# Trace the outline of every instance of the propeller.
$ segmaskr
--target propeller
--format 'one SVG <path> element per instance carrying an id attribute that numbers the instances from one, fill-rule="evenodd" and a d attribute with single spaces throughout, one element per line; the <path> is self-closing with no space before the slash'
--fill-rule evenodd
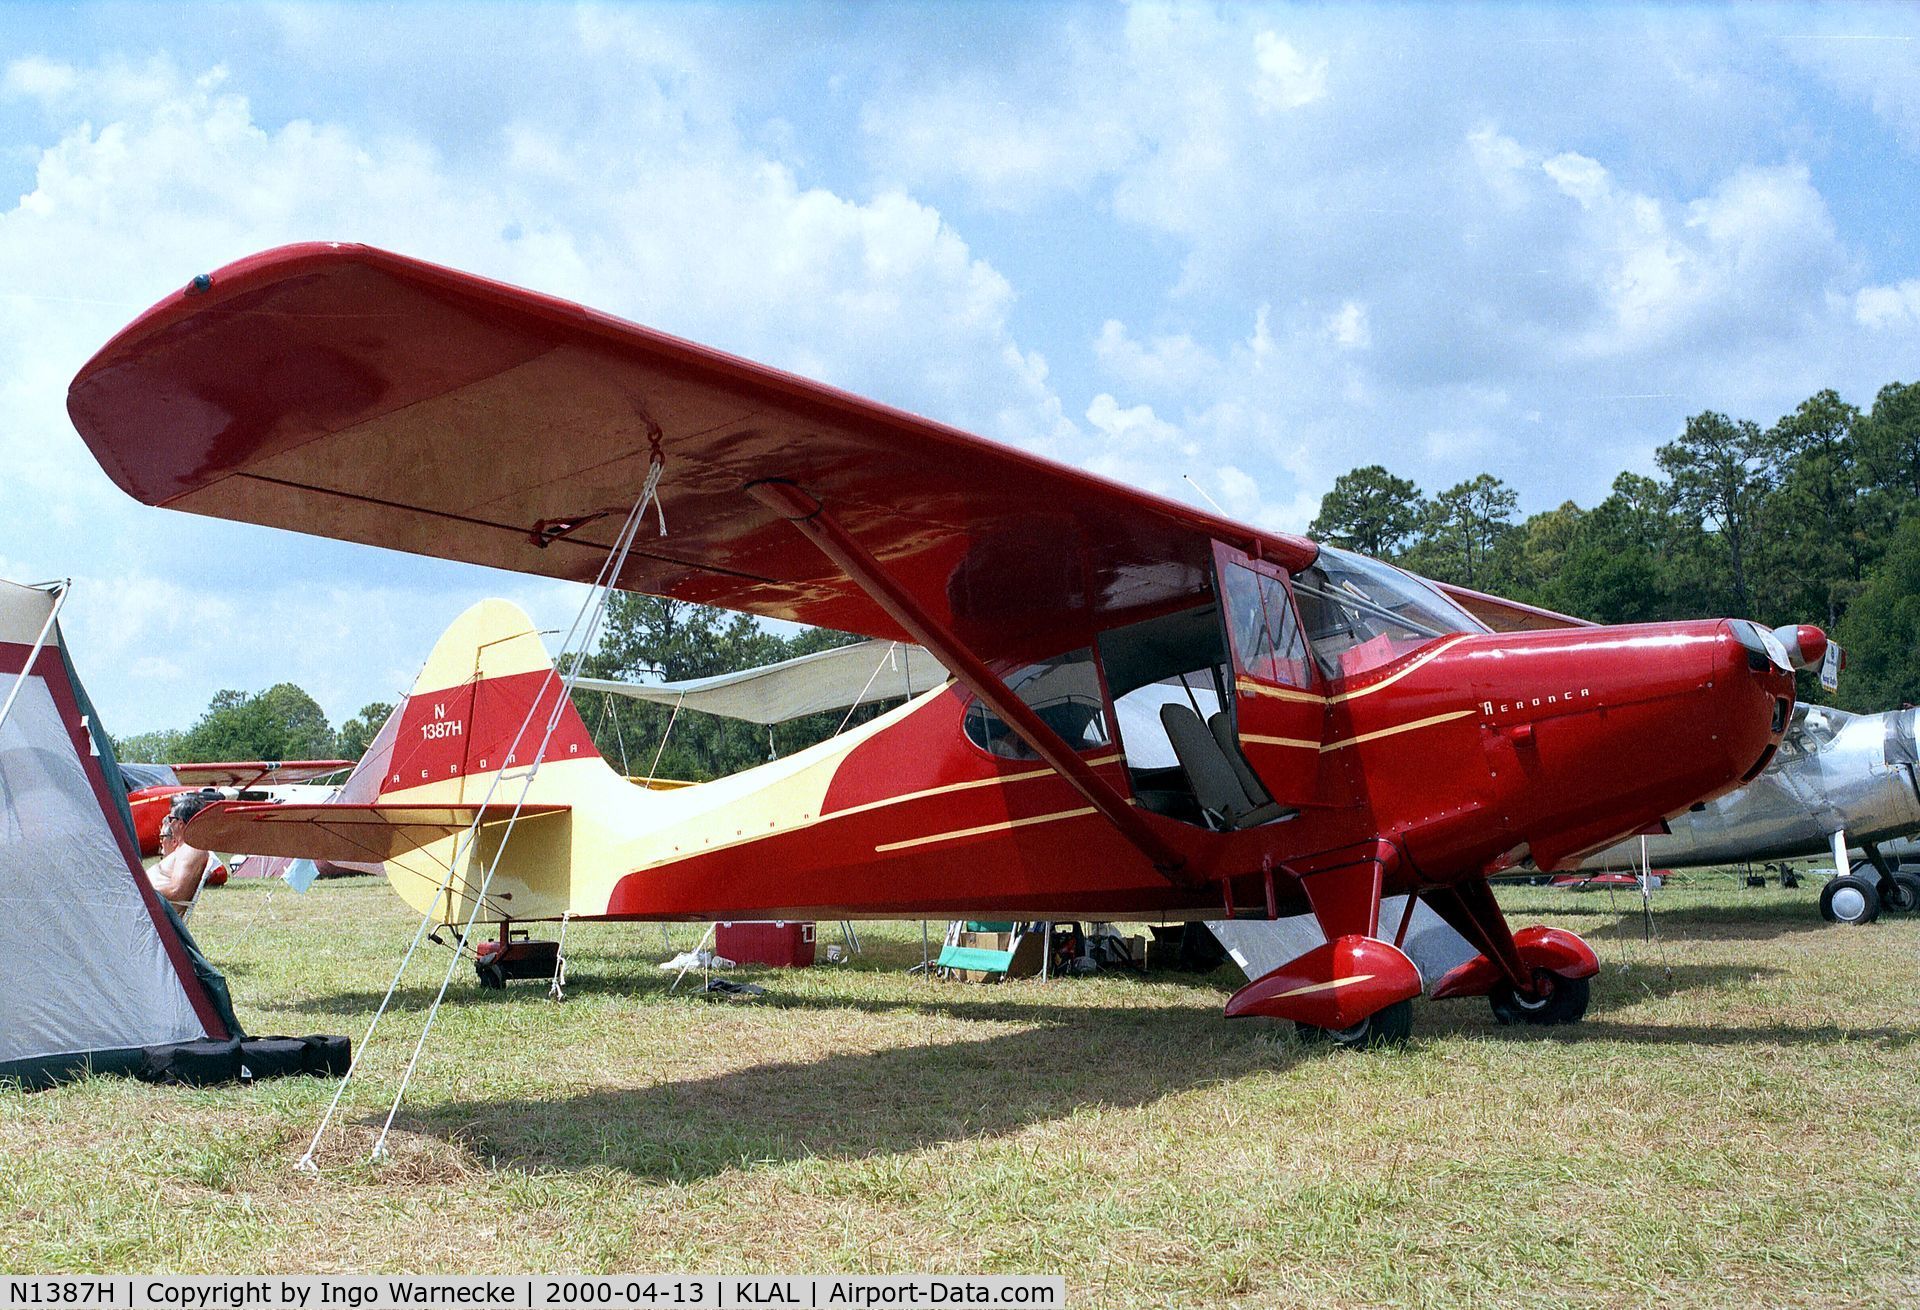
<path id="1" fill-rule="evenodd" d="M 1820 683 L 1829 692 L 1837 689 L 1838 676 L 1845 663 L 1844 651 L 1816 625 L 1782 625 L 1772 630 L 1772 634 L 1785 649 L 1794 668 L 1801 670 L 1818 670 Z"/>

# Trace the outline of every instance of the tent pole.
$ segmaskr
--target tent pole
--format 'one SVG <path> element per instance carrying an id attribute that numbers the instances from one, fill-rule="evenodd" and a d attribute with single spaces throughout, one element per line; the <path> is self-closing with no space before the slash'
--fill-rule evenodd
<path id="1" fill-rule="evenodd" d="M 54 585 L 54 599 L 52 607 L 4 703 L 0 705 L 0 725 L 3 725 L 21 691 L 41 651 L 45 646 L 70 589 L 70 581 L 64 581 Z"/>

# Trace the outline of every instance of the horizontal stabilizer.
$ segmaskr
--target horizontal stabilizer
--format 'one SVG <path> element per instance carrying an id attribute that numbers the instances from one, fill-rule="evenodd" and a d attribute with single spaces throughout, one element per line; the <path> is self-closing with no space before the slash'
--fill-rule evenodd
<path id="1" fill-rule="evenodd" d="M 914 696 L 946 682 L 949 673 L 923 648 L 903 643 L 872 640 L 806 654 L 789 660 L 732 673 L 674 682 L 643 684 L 578 676 L 573 684 L 576 691 L 597 691 L 769 726 L 812 714 Z"/>
<path id="2" fill-rule="evenodd" d="M 183 835 L 187 844 L 205 850 L 343 862 L 388 860 L 462 832 L 478 821 L 483 829 L 508 823 L 517 808 L 512 804 L 278 804 L 270 802 L 220 802 L 202 809 L 189 823 Z M 558 804 L 526 804 L 518 807 L 519 822 L 537 821 L 570 812 L 570 806 Z"/>

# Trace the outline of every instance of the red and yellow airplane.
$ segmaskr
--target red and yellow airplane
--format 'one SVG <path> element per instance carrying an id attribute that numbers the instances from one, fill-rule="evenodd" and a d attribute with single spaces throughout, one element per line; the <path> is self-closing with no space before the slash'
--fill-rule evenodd
<path id="1" fill-rule="evenodd" d="M 353 760 L 321 760 L 317 761 L 259 761 L 207 763 L 177 763 L 169 765 L 122 765 L 123 775 L 154 780 L 128 790 L 127 798 L 141 855 L 149 857 L 160 854 L 160 828 L 177 796 L 211 790 L 220 793 L 224 799 L 267 799 L 275 790 L 353 769 Z"/>
<path id="2" fill-rule="evenodd" d="M 1168 919 L 1313 912 L 1329 941 L 1235 994 L 1227 1014 L 1280 1016 L 1357 1045 L 1404 1036 L 1423 979 L 1379 914 L 1382 894 L 1416 893 L 1481 952 L 1434 984 L 1433 996 L 1487 995 L 1502 1019 L 1553 1024 L 1581 1018 L 1598 960 L 1576 935 L 1541 925 L 1510 932 L 1486 879 L 1521 866 L 1553 870 L 1756 776 L 1775 752 L 1794 700 L 1790 664 L 1770 633 L 1742 619 L 1595 628 L 1472 593 L 1449 593 L 1385 565 L 1166 501 L 823 386 L 570 304 L 362 246 L 317 244 L 278 248 L 201 277 L 136 319 L 83 368 L 69 390 L 70 416 L 107 473 L 141 502 L 554 577 L 590 582 L 609 560 L 620 524 L 656 465 L 671 536 L 641 535 L 614 582 L 622 588 L 925 646 L 954 681 L 832 741 L 744 774 L 676 792 L 638 789 L 604 765 L 571 705 L 562 706 L 482 916 L 506 920 L 933 917 Z M 376 800 L 342 807 L 220 805 L 196 818 L 189 839 L 225 849 L 386 860 L 422 908 L 460 921 L 513 806 L 484 803 L 502 769 L 521 777 L 563 685 L 523 614 L 486 601 L 443 636 L 402 713 Z M 479 832 L 436 904 L 458 833 Z"/>

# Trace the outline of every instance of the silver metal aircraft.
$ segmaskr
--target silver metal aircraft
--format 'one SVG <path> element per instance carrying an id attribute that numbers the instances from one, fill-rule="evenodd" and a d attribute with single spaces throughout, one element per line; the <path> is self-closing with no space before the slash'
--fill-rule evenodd
<path id="1" fill-rule="evenodd" d="M 1802 701 L 1773 761 L 1751 784 L 1668 821 L 1670 832 L 1645 836 L 1645 859 L 1654 868 L 1693 867 L 1830 856 L 1836 871 L 1819 898 L 1822 915 L 1831 922 L 1868 923 L 1885 911 L 1908 913 L 1920 908 L 1920 876 L 1889 858 L 1908 843 L 1893 841 L 1920 832 L 1920 777 L 1916 773 L 1916 708 L 1863 716 Z M 1584 860 L 1583 869 L 1640 869 L 1643 838 L 1632 838 Z M 1848 855 L 1855 848 L 1865 856 L 1857 865 Z"/>

